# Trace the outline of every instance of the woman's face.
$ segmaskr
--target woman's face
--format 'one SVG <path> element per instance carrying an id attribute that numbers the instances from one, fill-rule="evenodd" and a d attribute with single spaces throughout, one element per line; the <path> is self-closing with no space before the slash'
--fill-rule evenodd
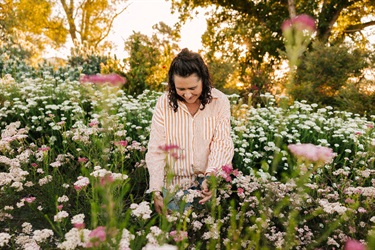
<path id="1" fill-rule="evenodd" d="M 176 91 L 179 96 L 183 98 L 186 103 L 191 104 L 197 102 L 202 92 L 202 81 L 195 73 L 187 77 L 183 77 L 176 75 L 174 75 L 174 80 Z"/>

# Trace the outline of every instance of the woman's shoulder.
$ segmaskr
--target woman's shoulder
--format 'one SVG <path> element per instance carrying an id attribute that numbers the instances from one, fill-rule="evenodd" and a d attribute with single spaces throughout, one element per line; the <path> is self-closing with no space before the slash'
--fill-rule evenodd
<path id="1" fill-rule="evenodd" d="M 169 98 L 168 96 L 168 92 L 163 92 L 158 98 L 159 102 L 168 102 Z"/>
<path id="2" fill-rule="evenodd" d="M 228 100 L 228 98 L 226 94 L 219 90 L 215 88 L 212 88 L 211 93 L 211 94 L 214 99 L 227 100 Z"/>

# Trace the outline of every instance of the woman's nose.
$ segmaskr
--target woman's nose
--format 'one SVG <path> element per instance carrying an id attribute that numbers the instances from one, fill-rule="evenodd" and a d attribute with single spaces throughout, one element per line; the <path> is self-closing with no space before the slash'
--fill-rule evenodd
<path id="1" fill-rule="evenodd" d="M 186 98 L 189 98 L 193 95 L 189 92 L 188 92 L 184 94 L 185 99 Z"/>

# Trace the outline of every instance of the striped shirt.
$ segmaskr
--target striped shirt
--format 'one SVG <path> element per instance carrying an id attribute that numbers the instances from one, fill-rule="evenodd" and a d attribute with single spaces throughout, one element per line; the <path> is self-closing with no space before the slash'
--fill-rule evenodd
<path id="1" fill-rule="evenodd" d="M 179 187 L 185 189 L 196 184 L 196 178 L 197 176 L 221 170 L 222 166 L 227 164 L 231 164 L 234 152 L 233 142 L 230 133 L 231 128 L 230 123 L 230 104 L 228 99 L 225 94 L 216 89 L 212 89 L 212 101 L 206 105 L 204 109 L 200 110 L 193 116 L 189 112 L 187 106 L 179 100 L 177 112 L 173 111 L 169 104 L 168 94 L 166 93 L 159 97 L 154 112 L 152 120 L 150 138 L 146 155 L 146 162 L 150 177 L 150 186 L 148 191 L 161 191 L 162 187 L 166 187 L 167 173 L 169 169 L 172 172 L 171 187 Z M 179 148 L 179 154 L 184 157 L 173 157 L 159 148 L 167 145 L 177 145 Z"/>

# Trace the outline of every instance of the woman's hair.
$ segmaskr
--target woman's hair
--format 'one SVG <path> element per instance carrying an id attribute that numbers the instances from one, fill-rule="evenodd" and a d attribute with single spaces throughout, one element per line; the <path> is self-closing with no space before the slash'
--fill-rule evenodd
<path id="1" fill-rule="evenodd" d="M 211 93 L 212 86 L 212 82 L 210 74 L 207 66 L 201 56 L 197 53 L 190 51 L 185 47 L 173 60 L 170 66 L 168 73 L 168 90 L 169 104 L 173 109 L 176 112 L 178 108 L 177 100 L 183 101 L 183 98 L 178 95 L 176 89 L 174 80 L 174 76 L 177 75 L 181 77 L 188 77 L 195 73 L 199 78 L 202 82 L 202 92 L 199 98 L 203 107 L 202 106 L 202 110 L 204 109 L 206 104 L 211 102 L 212 98 Z"/>

